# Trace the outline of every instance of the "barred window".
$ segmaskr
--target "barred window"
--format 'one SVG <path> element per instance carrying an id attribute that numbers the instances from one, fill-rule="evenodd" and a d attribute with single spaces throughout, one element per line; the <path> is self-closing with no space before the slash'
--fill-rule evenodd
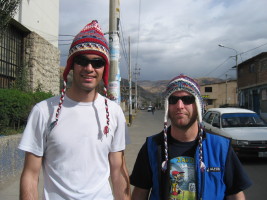
<path id="1" fill-rule="evenodd" d="M 15 81 L 17 73 L 17 70 L 21 67 L 22 53 L 22 45 L 23 35 L 18 29 L 11 25 L 10 25 L 3 34 L 1 38 L 0 39 L 0 88 L 7 88 Z"/>

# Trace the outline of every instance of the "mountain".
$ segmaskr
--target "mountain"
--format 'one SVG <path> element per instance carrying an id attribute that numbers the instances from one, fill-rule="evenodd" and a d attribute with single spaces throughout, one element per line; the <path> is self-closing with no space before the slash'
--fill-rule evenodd
<path id="1" fill-rule="evenodd" d="M 171 80 L 166 80 L 152 81 L 146 80 L 140 81 L 139 79 L 138 84 L 138 85 L 146 91 L 148 91 L 153 94 L 158 95 L 165 91 L 166 86 L 169 82 Z M 223 81 L 222 79 L 206 77 L 201 77 L 203 78 L 197 78 L 196 80 L 199 84 L 200 85 L 204 85 L 218 83 Z"/>
<path id="2" fill-rule="evenodd" d="M 138 98 L 140 98 L 140 101 L 153 101 L 153 99 L 156 99 L 158 95 L 158 93 L 150 91 L 148 87 L 147 89 L 143 87 L 139 84 L 139 80 L 137 83 L 137 86 Z M 124 86 L 129 86 L 129 81 L 126 79 L 122 78 L 120 83 L 121 87 Z M 135 88 L 135 82 L 132 82 L 132 88 Z M 133 89 L 133 94 L 131 95 L 135 95 L 135 91 Z M 128 96 L 128 91 L 126 91 L 127 94 L 126 95 Z M 123 95 L 122 93 L 121 95 Z"/>
<path id="3" fill-rule="evenodd" d="M 144 89 L 144 90 L 148 91 L 153 94 L 160 94 L 164 91 L 167 84 L 168 84 L 169 80 L 165 80 L 153 81 L 146 80 L 142 81 L 138 81 L 138 85 Z"/>
<path id="4" fill-rule="evenodd" d="M 161 96 L 170 80 L 160 80 L 156 81 L 144 80 L 138 80 L 137 85 L 138 97 L 141 102 L 147 102 L 144 104 L 147 104 L 154 103 L 160 99 L 161 99 Z M 223 82 L 224 80 L 216 78 L 206 77 L 200 77 L 202 78 L 197 78 L 196 80 L 200 85 L 204 85 L 216 83 Z M 129 81 L 126 79 L 122 78 L 120 83 L 121 87 L 125 86 L 129 86 Z M 70 86 L 72 81 L 72 77 L 71 72 L 68 78 L 68 86 Z M 121 89 L 121 96 L 126 95 L 124 96 L 129 96 L 128 91 L 124 91 L 124 93 Z M 62 86 L 62 82 L 63 82 L 62 78 L 62 74 L 64 70 L 63 66 L 60 68 L 61 74 L 61 88 Z M 135 82 L 132 81 L 132 88 L 135 88 Z M 135 94 L 134 89 L 132 95 L 134 96 Z"/>

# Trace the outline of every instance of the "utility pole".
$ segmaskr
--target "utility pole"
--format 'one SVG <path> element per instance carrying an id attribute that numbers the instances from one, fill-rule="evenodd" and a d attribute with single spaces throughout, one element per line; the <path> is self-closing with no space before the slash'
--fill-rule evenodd
<path id="1" fill-rule="evenodd" d="M 109 24 L 109 38 L 110 58 L 109 81 L 109 89 L 108 87 L 109 95 L 110 99 L 114 101 L 119 104 L 120 104 L 121 100 L 120 93 L 120 84 L 121 78 L 120 74 L 119 65 L 120 47 L 119 36 L 120 6 L 120 0 L 110 0 Z"/>
<path id="2" fill-rule="evenodd" d="M 238 81 L 238 53 L 236 49 L 222 45 L 222 44 L 217 45 L 220 47 L 229 49 L 234 51 L 235 52 L 235 56 L 231 56 L 229 57 L 234 57 L 235 59 L 236 76 L 237 82 L 237 88 L 239 88 Z M 226 75 L 226 97 L 227 95 L 227 73 Z M 227 105 L 228 101 L 226 98 L 226 103 Z M 238 95 L 238 90 L 237 92 L 237 97 Z"/>
<path id="3" fill-rule="evenodd" d="M 131 73 L 132 75 L 131 68 L 131 55 L 130 51 L 131 53 L 130 48 L 130 35 L 129 38 L 129 123 L 131 126 L 132 122 L 132 77 Z"/>
<path id="4" fill-rule="evenodd" d="M 137 64 L 136 63 L 134 75 L 135 75 L 135 113 L 137 113 L 138 101 L 138 92 L 137 79 L 137 75 L 140 75 L 140 68 L 137 68 Z"/>
<path id="5" fill-rule="evenodd" d="M 225 74 L 226 76 L 226 99 L 225 103 L 226 101 L 226 107 L 228 103 L 228 97 L 227 92 L 228 94 L 227 87 L 227 74 Z"/>

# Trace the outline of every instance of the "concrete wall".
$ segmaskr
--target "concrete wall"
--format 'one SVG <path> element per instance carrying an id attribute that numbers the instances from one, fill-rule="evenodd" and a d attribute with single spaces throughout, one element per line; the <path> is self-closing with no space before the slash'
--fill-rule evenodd
<path id="1" fill-rule="evenodd" d="M 52 45 L 47 41 L 32 31 L 25 39 L 25 47 L 24 66 L 27 71 L 27 75 L 29 79 L 30 85 L 31 90 L 35 91 L 37 88 L 41 88 L 42 91 L 48 92 L 52 92 L 54 95 L 59 94 L 60 88 L 60 69 L 59 65 L 60 61 L 60 54 L 59 49 Z"/>
<path id="2" fill-rule="evenodd" d="M 32 31 L 35 32 L 44 38 L 52 44 L 57 47 L 58 45 L 59 22 L 59 0 L 22 0 L 18 8 L 18 11 L 14 17 L 14 19 Z"/>
<path id="3" fill-rule="evenodd" d="M 21 138 L 21 134 L 17 134 L 19 135 L 4 136 L 0 136 L 0 188 L 17 178 L 18 175 L 20 174 L 23 167 L 24 161 L 24 152 L 20 150 L 17 149 L 18 144 Z"/>

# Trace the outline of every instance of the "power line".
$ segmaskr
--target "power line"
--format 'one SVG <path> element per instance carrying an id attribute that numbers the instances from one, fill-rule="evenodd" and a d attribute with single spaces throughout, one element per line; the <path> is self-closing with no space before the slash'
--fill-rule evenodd
<path id="1" fill-rule="evenodd" d="M 63 37 L 67 36 L 76 37 L 73 35 L 69 35 L 59 34 L 59 36 L 63 36 Z"/>
<path id="2" fill-rule="evenodd" d="M 120 38 L 120 44 L 122 49 L 123 55 L 127 64 L 128 65 L 129 65 L 127 52 L 126 49 L 124 34 L 123 30 L 122 21 L 120 17 L 120 23 L 119 21 L 120 28 L 121 38 L 120 36 L 121 40 Z"/>
<path id="3" fill-rule="evenodd" d="M 239 55 L 244 54 L 250 51 L 254 50 L 263 46 L 267 45 L 267 43 L 261 45 L 246 51 L 239 54 Z"/>
<path id="4" fill-rule="evenodd" d="M 241 60 L 243 63 L 242 54 L 244 54 L 254 50 L 266 45 L 267 45 L 267 43 L 265 43 L 263 44 L 258 46 L 254 48 L 253 48 L 241 53 L 239 53 L 235 56 L 238 56 L 239 55 L 241 59 Z M 214 72 L 216 70 L 229 60 L 232 56 L 231 56 L 227 58 L 224 62 L 219 65 L 214 69 L 212 70 L 207 74 L 205 75 L 207 76 Z M 217 77 L 223 76 L 222 75 L 221 74 L 220 76 Z M 224 75 L 226 73 L 222 74 Z M 228 70 L 229 72 L 229 69 Z"/>
<path id="5" fill-rule="evenodd" d="M 139 7 L 138 22 L 138 30 L 137 45 L 136 60 L 136 67 L 138 63 L 139 49 L 139 43 L 140 35 L 139 37 L 140 33 L 140 23 L 141 9 L 141 0 L 139 0 Z"/>
<path id="6" fill-rule="evenodd" d="M 68 44 L 62 43 L 64 44 L 59 44 L 57 45 L 62 46 L 71 45 L 71 43 L 66 43 Z"/>
<path id="7" fill-rule="evenodd" d="M 207 74 L 205 75 L 207 76 L 214 72 L 216 70 L 220 67 L 230 59 L 230 58 L 231 57 L 227 58 L 224 62 L 219 65 L 214 69 Z"/>

